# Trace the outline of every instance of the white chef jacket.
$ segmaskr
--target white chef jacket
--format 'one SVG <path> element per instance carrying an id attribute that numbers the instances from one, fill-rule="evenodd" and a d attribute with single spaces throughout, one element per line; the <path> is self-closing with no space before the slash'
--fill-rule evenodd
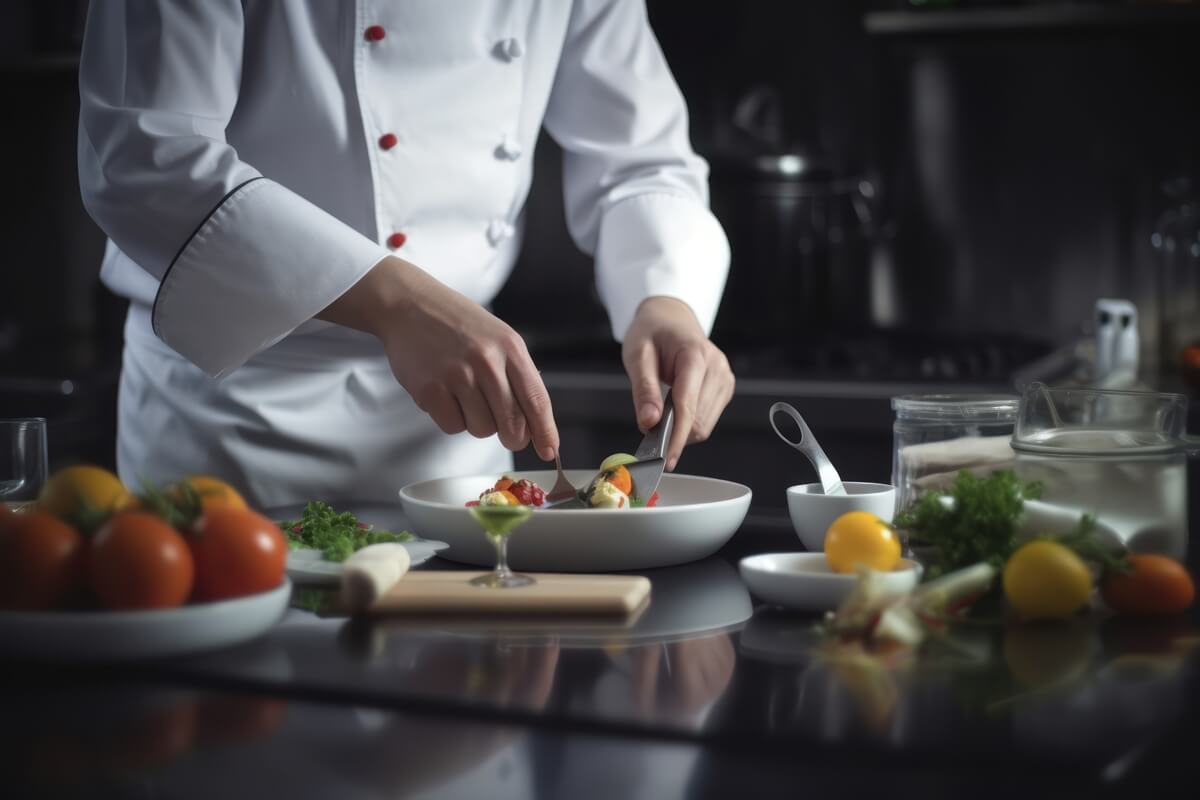
<path id="1" fill-rule="evenodd" d="M 689 147 L 685 105 L 654 38 L 641 0 L 343 0 L 104 0 L 89 7 L 80 71 L 79 173 L 85 207 L 110 238 L 102 268 L 103 282 L 131 300 L 120 402 L 118 460 L 123 475 L 225 470 L 269 502 L 299 501 L 301 468 L 254 482 L 252 474 L 284 465 L 268 451 L 281 448 L 309 469 L 338 455 L 324 482 L 341 485 L 382 469 L 378 487 L 363 486 L 356 499 L 394 499 L 396 458 L 426 477 L 499 464 L 498 445 L 442 436 L 391 378 L 379 342 L 363 333 L 312 319 L 393 250 L 473 300 L 487 304 L 505 282 L 519 249 L 534 143 L 542 126 L 564 149 L 564 193 L 569 229 L 579 246 L 595 256 L 597 286 L 619 340 L 642 300 L 655 294 L 680 298 L 710 328 L 723 288 L 729 257 L 725 235 L 707 207 L 707 166 Z"/>

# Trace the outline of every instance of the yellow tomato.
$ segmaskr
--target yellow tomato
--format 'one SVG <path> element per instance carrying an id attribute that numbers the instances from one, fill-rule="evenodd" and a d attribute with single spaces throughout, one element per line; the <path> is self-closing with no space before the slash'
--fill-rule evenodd
<path id="1" fill-rule="evenodd" d="M 71 519 L 79 515 L 80 511 L 103 512 L 121 510 L 135 503 L 134 497 L 116 475 L 102 468 L 86 465 L 76 465 L 58 471 L 47 481 L 38 498 L 38 508 L 61 518 Z"/>
<path id="2" fill-rule="evenodd" d="M 200 496 L 202 510 L 206 512 L 221 508 L 231 508 L 243 510 L 248 508 L 247 504 L 239 492 L 227 483 L 217 478 L 210 476 L 199 475 L 186 478 L 192 485 Z"/>
<path id="3" fill-rule="evenodd" d="M 853 573 L 859 565 L 881 571 L 890 571 L 895 567 L 901 556 L 900 542 L 895 532 L 882 520 L 873 514 L 863 511 L 853 511 L 842 515 L 833 522 L 826 533 L 824 549 L 826 560 L 831 570 L 841 573 Z"/>
<path id="4" fill-rule="evenodd" d="M 1008 601 L 1022 616 L 1032 619 L 1050 619 L 1065 618 L 1075 613 L 1088 602 L 1092 588 L 1092 579 L 1087 567 L 1075 552 L 1056 542 L 1040 540 L 1026 543 L 1010 557 L 1003 571 L 1003 588 Z"/>

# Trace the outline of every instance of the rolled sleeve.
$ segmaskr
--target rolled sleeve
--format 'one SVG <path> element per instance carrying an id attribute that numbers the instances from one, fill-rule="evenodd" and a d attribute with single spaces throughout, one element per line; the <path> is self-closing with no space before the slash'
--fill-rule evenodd
<path id="1" fill-rule="evenodd" d="M 389 253 L 304 198 L 267 179 L 255 179 L 238 187 L 211 213 L 180 252 L 162 279 L 154 305 L 153 330 L 163 341 L 210 374 L 216 377 L 244 363 L 255 353 L 278 341 L 338 298 Z"/>

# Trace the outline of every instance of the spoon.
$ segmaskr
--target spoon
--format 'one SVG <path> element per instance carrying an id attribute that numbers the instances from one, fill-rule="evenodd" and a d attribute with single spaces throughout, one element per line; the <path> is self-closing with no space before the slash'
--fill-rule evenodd
<path id="1" fill-rule="evenodd" d="M 805 455 L 817 470 L 825 495 L 845 495 L 846 491 L 836 470 L 822 449 L 801 415 L 793 406 L 784 402 L 777 402 L 771 406 L 769 418 L 772 427 L 781 440 Z M 801 439 L 797 443 L 791 440 L 781 432 L 775 421 L 776 413 L 784 412 L 797 423 L 801 432 Z"/>

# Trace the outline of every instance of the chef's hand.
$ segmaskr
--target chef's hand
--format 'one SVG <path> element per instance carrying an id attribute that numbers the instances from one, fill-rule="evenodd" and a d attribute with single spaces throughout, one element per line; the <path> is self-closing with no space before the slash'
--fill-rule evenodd
<path id="1" fill-rule="evenodd" d="M 444 432 L 454 434 L 466 430 L 480 439 L 498 433 L 501 443 L 510 450 L 522 450 L 531 440 L 542 459 L 552 460 L 560 444 L 549 395 L 521 337 L 512 328 L 463 295 L 447 287 L 411 263 L 392 256 L 380 262 L 349 291 L 316 316 L 370 333 L 382 341 L 395 377 Z"/>
<path id="2" fill-rule="evenodd" d="M 666 452 L 666 468 L 673 471 L 686 444 L 707 440 L 733 395 L 735 380 L 727 358 L 706 336 L 690 307 L 678 299 L 652 296 L 641 303 L 623 343 L 623 363 L 632 383 L 634 407 L 639 427 L 644 431 L 656 424 L 662 415 L 661 383 L 670 384 L 675 412 L 673 432 Z"/>

